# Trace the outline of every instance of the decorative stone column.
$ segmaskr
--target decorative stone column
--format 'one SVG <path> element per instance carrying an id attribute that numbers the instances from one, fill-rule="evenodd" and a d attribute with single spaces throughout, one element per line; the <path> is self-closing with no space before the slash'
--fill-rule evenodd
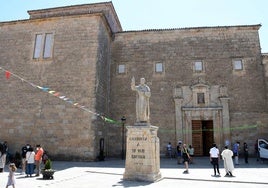
<path id="1" fill-rule="evenodd" d="M 223 144 L 230 144 L 230 137 L 231 139 L 230 134 L 230 124 L 229 107 L 229 98 L 227 97 L 221 97 L 219 98 L 220 100 L 223 108 L 222 111 L 223 129 L 223 138 L 225 143 Z"/>
<path id="2" fill-rule="evenodd" d="M 181 98 L 174 98 L 175 106 L 175 111 L 176 127 L 176 138 L 178 142 L 178 140 L 182 140 L 184 139 L 183 130 L 183 122 L 182 105 L 183 99 Z"/>
<path id="3" fill-rule="evenodd" d="M 182 140 L 184 140 L 183 129 L 183 118 L 182 109 L 183 97 L 182 88 L 180 87 L 175 87 L 173 91 L 173 95 L 175 106 L 175 117 L 176 135 L 176 139 L 177 141 Z"/>

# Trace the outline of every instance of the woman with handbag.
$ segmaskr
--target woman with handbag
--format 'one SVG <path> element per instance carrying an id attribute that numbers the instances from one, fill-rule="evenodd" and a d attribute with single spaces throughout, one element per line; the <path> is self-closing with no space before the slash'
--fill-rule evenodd
<path id="1" fill-rule="evenodd" d="M 183 163 L 185 164 L 185 168 L 186 170 L 182 173 L 187 174 L 189 173 L 188 169 L 190 158 L 191 160 L 189 153 L 188 148 L 187 150 L 187 145 L 185 144 L 183 144 L 182 153 Z"/>

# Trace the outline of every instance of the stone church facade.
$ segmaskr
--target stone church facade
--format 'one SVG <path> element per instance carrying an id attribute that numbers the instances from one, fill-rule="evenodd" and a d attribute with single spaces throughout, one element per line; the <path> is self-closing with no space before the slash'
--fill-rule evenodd
<path id="1" fill-rule="evenodd" d="M 254 144 L 257 137 L 268 138 L 267 124 L 268 120 L 267 97 L 268 55 L 261 53 L 260 41 L 258 31 L 261 25 L 250 25 L 186 28 L 130 31 L 123 31 L 115 10 L 111 2 L 99 3 L 28 11 L 30 19 L 5 22 L 0 23 L 0 89 L 1 94 L 0 99 L 2 106 L 0 113 L 0 141 L 7 140 L 12 151 L 19 151 L 23 144 L 41 144 L 54 158 L 70 160 L 96 160 L 103 145 L 105 157 L 120 157 L 123 147 L 125 126 L 132 126 L 135 122 L 135 94 L 130 87 L 131 78 L 135 76 L 137 84 L 140 78 L 144 77 L 151 90 L 150 109 L 151 113 L 150 118 L 152 125 L 159 127 L 158 136 L 160 140 L 160 153 L 164 155 L 168 141 L 175 147 L 179 140 L 192 145 L 199 156 L 207 155 L 211 144 L 215 141 L 221 149 L 228 142 L 231 146 L 235 141 L 247 142 L 250 148 L 250 153 L 254 154 Z M 105 122 L 103 116 L 117 121 L 117 123 Z M 63 94 L 65 100 L 61 100 L 55 93 Z M 81 106 L 77 107 L 72 101 L 77 101 Z M 4 76 L 7 71 L 11 73 L 10 77 Z M 126 117 L 126 122 L 121 122 L 122 116 Z"/>

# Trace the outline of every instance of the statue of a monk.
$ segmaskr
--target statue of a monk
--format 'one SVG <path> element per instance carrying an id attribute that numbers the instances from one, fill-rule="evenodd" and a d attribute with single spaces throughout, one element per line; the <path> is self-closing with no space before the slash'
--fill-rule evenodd
<path id="1" fill-rule="evenodd" d="M 150 110 L 149 107 L 149 99 L 151 95 L 150 89 L 145 83 L 145 79 L 143 78 L 140 79 L 140 84 L 137 86 L 135 86 L 135 79 L 133 76 L 131 83 L 131 89 L 135 91 L 136 91 L 137 95 L 136 96 L 136 122 L 144 123 L 147 122 L 149 123 Z"/>

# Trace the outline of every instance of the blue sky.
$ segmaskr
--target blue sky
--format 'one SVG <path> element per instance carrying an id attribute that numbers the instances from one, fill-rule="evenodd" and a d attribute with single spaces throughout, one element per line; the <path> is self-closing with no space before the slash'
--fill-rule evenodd
<path id="1" fill-rule="evenodd" d="M 268 13 L 267 9 L 268 5 L 268 0 L 110 0 L 112 1 L 124 31 L 125 30 L 160 29 L 193 27 L 212 26 L 246 25 L 261 24 L 262 26 L 259 31 L 260 37 L 260 41 L 263 53 L 268 53 Z M 87 4 L 101 2 L 108 2 L 104 0 L 7 0 L 1 2 L 0 7 L 0 22 L 15 20 L 28 19 L 29 17 L 27 11 L 32 10 L 80 4 Z"/>

